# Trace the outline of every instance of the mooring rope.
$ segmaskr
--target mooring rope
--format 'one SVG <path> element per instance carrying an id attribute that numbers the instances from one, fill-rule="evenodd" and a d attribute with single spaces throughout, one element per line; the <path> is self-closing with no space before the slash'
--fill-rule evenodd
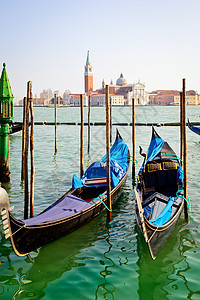
<path id="1" fill-rule="evenodd" d="M 136 165 L 138 162 L 136 158 L 135 161 L 129 158 L 128 159 L 128 160 L 135 163 Z M 129 157 L 134 157 L 130 155 L 129 155 Z"/>
<path id="2" fill-rule="evenodd" d="M 101 194 L 100 193 L 99 197 L 95 198 L 92 199 L 92 201 L 95 200 L 100 200 L 104 206 L 105 206 L 108 211 L 112 212 L 112 205 L 110 210 L 101 198 L 100 197 L 100 196 L 104 196 L 102 197 L 107 198 L 107 195 Z M 93 201 L 93 203 L 94 203 L 94 202 Z"/>
<path id="3" fill-rule="evenodd" d="M 178 190 L 176 193 L 176 199 L 179 197 L 185 200 L 187 204 L 189 212 L 190 214 L 191 210 L 191 204 L 189 196 L 187 194 L 187 199 L 183 196 L 178 194 L 181 192 L 181 193 L 185 191 L 181 190 Z"/>
<path id="4" fill-rule="evenodd" d="M 178 155 L 174 154 L 163 154 L 160 156 L 174 156 L 175 157 L 183 163 L 184 163 L 182 159 L 181 161 L 181 159 Z M 169 160 L 171 160 L 175 159 L 173 158 L 171 159 Z"/>

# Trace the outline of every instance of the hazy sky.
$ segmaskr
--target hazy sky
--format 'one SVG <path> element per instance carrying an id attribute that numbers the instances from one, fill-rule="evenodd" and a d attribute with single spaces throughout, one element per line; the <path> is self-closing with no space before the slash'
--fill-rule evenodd
<path id="1" fill-rule="evenodd" d="M 111 78 L 114 83 L 122 71 L 128 83 L 133 83 L 139 80 L 145 83 L 147 91 L 158 89 L 182 89 L 182 78 L 186 78 L 186 88 L 200 91 L 200 37 L 200 0 L 143 0 L 138 1 L 132 0 L 103 0 L 99 1 L 91 0 L 25 0 L 10 0 L 6 1 L 0 0 L 1 18 L 0 57 L 1 71 L 3 62 L 7 64 L 7 70 L 15 100 L 18 100 L 26 95 L 26 81 L 33 80 L 33 93 L 38 95 L 44 89 L 59 90 L 61 95 L 67 88 L 73 93 L 84 93 L 84 67 L 86 60 L 87 50 L 90 50 L 90 57 L 94 75 L 94 89 L 101 87 L 102 78 L 109 85 Z"/>

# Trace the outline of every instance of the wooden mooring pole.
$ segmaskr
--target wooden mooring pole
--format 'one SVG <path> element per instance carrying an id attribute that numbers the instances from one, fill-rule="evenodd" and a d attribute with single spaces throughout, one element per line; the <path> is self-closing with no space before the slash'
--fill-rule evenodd
<path id="1" fill-rule="evenodd" d="M 180 92 L 180 152 L 181 166 L 183 166 L 183 162 L 182 164 L 183 158 L 183 92 Z"/>
<path id="2" fill-rule="evenodd" d="M 90 153 L 90 116 L 91 104 L 91 100 L 89 95 L 88 109 L 88 153 Z"/>
<path id="3" fill-rule="evenodd" d="M 28 175 L 28 156 L 29 138 L 29 114 L 30 100 L 29 102 L 30 96 L 30 87 L 31 89 L 30 80 L 27 84 L 27 97 L 26 114 L 25 112 L 26 117 L 25 126 L 26 126 L 25 131 L 25 145 L 24 152 L 25 150 L 24 159 L 24 189 L 25 187 L 24 196 L 24 219 L 27 219 L 28 217 L 29 196 Z"/>
<path id="4" fill-rule="evenodd" d="M 111 187 L 110 168 L 110 114 L 109 103 L 110 105 L 109 96 L 109 85 L 106 85 L 106 146 L 107 164 L 107 201 L 107 205 L 109 209 L 108 211 L 107 209 L 107 222 L 110 222 L 111 220 Z"/>
<path id="5" fill-rule="evenodd" d="M 35 171 L 34 152 L 34 115 L 33 106 L 32 87 L 32 82 L 29 82 L 30 91 L 29 96 L 31 97 L 27 100 L 30 102 L 30 113 L 31 121 L 30 140 L 30 148 L 31 166 L 31 170 L 30 187 L 30 217 L 33 217 L 34 203 L 34 189 L 35 175 Z"/>
<path id="6" fill-rule="evenodd" d="M 133 155 L 132 160 L 133 158 L 132 167 L 132 180 L 135 181 L 135 100 L 136 99 L 132 98 L 132 141 Z"/>
<path id="7" fill-rule="evenodd" d="M 110 97 L 110 143 L 112 146 L 112 97 Z"/>
<path id="8" fill-rule="evenodd" d="M 24 166 L 25 156 L 25 149 L 26 133 L 26 121 L 27 105 L 27 99 L 28 98 L 24 97 L 23 102 L 23 117 L 22 134 L 22 153 L 21 170 L 21 180 L 24 180 L 25 178 L 25 170 Z"/>
<path id="9" fill-rule="evenodd" d="M 55 155 L 57 152 L 57 96 L 58 95 L 54 94 L 54 104 L 55 118 Z"/>
<path id="10" fill-rule="evenodd" d="M 80 98 L 80 102 L 81 106 L 80 104 L 81 110 L 81 123 L 80 140 L 80 177 L 82 177 L 84 173 L 83 156 L 83 141 L 84 135 L 83 137 L 84 131 L 84 119 L 83 102 L 83 96 L 81 93 Z"/>
<path id="11" fill-rule="evenodd" d="M 186 128 L 186 81 L 187 80 L 183 79 L 183 125 L 182 123 L 183 129 L 183 152 L 184 170 L 184 196 L 187 200 L 187 145 Z M 188 206 L 186 200 L 184 203 L 184 210 L 185 218 L 188 222 L 189 217 L 188 210 Z"/>

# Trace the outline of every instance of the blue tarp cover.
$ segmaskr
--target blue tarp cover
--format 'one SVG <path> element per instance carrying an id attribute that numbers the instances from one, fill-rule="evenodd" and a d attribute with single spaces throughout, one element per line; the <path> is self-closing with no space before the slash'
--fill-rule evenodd
<path id="1" fill-rule="evenodd" d="M 128 150 L 128 146 L 124 143 L 123 139 L 117 139 L 114 143 L 111 149 L 110 150 L 110 160 L 116 160 L 125 171 L 127 170 L 127 164 Z M 106 162 L 107 156 L 106 158 L 106 154 L 101 160 L 103 163 Z"/>
<path id="2" fill-rule="evenodd" d="M 170 196 L 169 199 L 169 200 L 167 204 L 164 209 L 163 209 L 159 215 L 159 216 L 154 219 L 149 220 L 150 223 L 156 226 L 160 227 L 169 221 L 169 220 L 171 216 L 172 210 L 172 206 L 174 202 L 175 198 Z"/>
<path id="3" fill-rule="evenodd" d="M 150 144 L 149 147 L 147 156 L 147 160 L 146 162 L 153 160 L 160 151 L 162 149 L 164 142 L 164 140 L 160 138 L 155 138 L 153 139 L 152 139 Z"/>
<path id="4" fill-rule="evenodd" d="M 128 147 L 124 142 L 122 139 L 117 139 L 114 143 L 110 151 L 110 158 L 111 180 L 111 186 L 113 187 L 117 186 L 120 180 L 122 179 L 126 172 L 127 168 Z M 72 184 L 72 188 L 75 189 L 80 187 L 84 185 L 87 179 L 104 178 L 106 177 L 106 155 L 100 160 L 102 161 L 97 161 L 91 164 L 85 172 L 82 178 L 79 180 L 75 174 L 73 177 Z M 103 184 L 99 184 L 89 185 L 90 187 L 95 186 L 104 186 L 107 184 L 105 183 Z"/>
<path id="5" fill-rule="evenodd" d="M 70 194 L 65 196 L 65 197 L 55 204 L 48 208 L 48 210 L 41 214 L 29 219 L 22 221 L 28 226 L 36 225 L 42 223 L 55 221 L 61 219 L 62 219 L 86 209 L 92 205 L 93 205 L 93 202 L 87 202 L 81 199 Z"/>

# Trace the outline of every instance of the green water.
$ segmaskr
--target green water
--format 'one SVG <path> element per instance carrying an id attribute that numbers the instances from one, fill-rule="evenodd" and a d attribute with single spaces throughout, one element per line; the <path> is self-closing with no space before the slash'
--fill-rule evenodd
<path id="1" fill-rule="evenodd" d="M 7 299 L 129 299 L 200 299 L 200 249 L 199 245 L 200 239 L 199 194 L 200 186 L 199 182 L 200 137 L 187 129 L 188 145 L 188 192 L 192 205 L 189 224 L 185 223 L 183 217 L 175 231 L 154 262 L 151 257 L 140 233 L 137 228 L 134 213 L 134 195 L 130 171 L 121 196 L 113 209 L 111 227 L 106 226 L 106 212 L 85 226 L 63 238 L 39 249 L 37 253 L 31 253 L 31 256 L 17 257 L 13 251 L 9 240 L 5 240 L 1 229 L 0 232 L 0 298 Z M 71 187 L 71 180 L 74 173 L 79 174 L 79 126 L 58 126 L 58 153 L 54 157 L 54 126 L 35 126 L 35 167 L 36 171 L 35 184 L 35 202 L 34 213 L 37 214 Z M 11 204 L 15 206 L 14 213 L 17 218 L 23 218 L 23 187 L 20 180 L 21 154 L 21 133 L 10 136 L 10 159 L 11 183 L 4 185 L 9 193 Z M 176 122 L 180 119 L 178 107 L 136 107 L 136 122 Z M 105 152 L 105 127 L 97 126 L 91 126 L 91 154 L 87 155 L 87 127 L 85 127 L 84 162 L 85 169 L 93 161 L 101 158 Z M 161 136 L 168 141 L 175 151 L 179 154 L 179 127 L 162 127 L 157 129 Z M 69 108 L 58 108 L 58 122 L 80 122 L 80 108 Z M 151 127 L 136 127 L 136 150 L 140 144 L 145 152 L 150 140 Z M 118 107 L 113 109 L 113 122 L 131 122 L 131 109 L 127 107 Z M 35 121 L 54 121 L 54 110 L 50 108 L 35 108 Z M 105 108 L 92 108 L 91 115 L 91 122 L 100 121 L 105 121 Z M 193 121 L 199 121 L 200 111 L 198 107 L 187 107 L 187 116 Z M 119 127 L 120 133 L 131 149 L 131 127 Z M 15 121 L 22 121 L 22 108 L 15 108 Z M 137 172 L 142 162 L 142 158 L 137 153 Z M 87 108 L 85 108 L 85 120 L 87 120 Z M 113 127 L 113 137 L 115 133 L 115 127 Z"/>

